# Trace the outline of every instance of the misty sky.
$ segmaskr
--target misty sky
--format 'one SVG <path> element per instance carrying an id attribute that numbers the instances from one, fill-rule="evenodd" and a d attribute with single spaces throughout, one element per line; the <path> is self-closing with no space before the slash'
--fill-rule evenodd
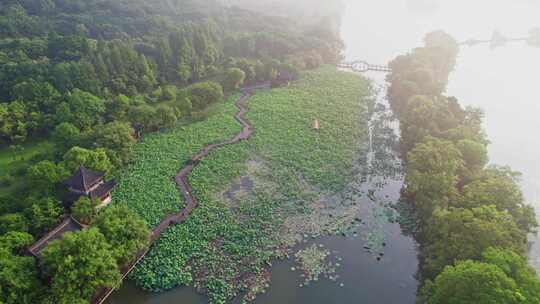
<path id="1" fill-rule="evenodd" d="M 459 57 L 457 70 L 452 74 L 447 94 L 457 96 L 463 105 L 479 106 L 486 112 L 485 127 L 492 144 L 489 146 L 491 162 L 503 165 L 509 165 L 515 169 L 524 173 L 523 188 L 528 200 L 534 203 L 540 212 L 540 106 L 540 48 L 532 48 L 521 42 L 491 51 L 488 46 L 462 47 Z M 386 63 L 397 55 L 405 52 L 421 44 L 423 36 L 430 31 L 443 29 L 460 41 L 470 38 L 489 39 L 494 29 L 499 29 L 503 34 L 513 37 L 526 37 L 531 28 L 540 26 L 540 1 L 530 0 L 381 0 L 374 1 L 346 0 L 347 12 L 343 25 L 343 36 L 347 45 L 346 55 L 350 59 L 364 59 L 374 63 Z"/>
<path id="2" fill-rule="evenodd" d="M 540 27 L 540 1 L 534 0 L 418 0 L 379 0 L 375 1 L 345 0 L 347 7 L 347 15 L 344 34 L 348 43 L 358 33 L 362 33 L 361 37 L 364 41 L 388 47 L 385 51 L 371 50 L 364 45 L 353 43 L 349 44 L 348 55 L 357 55 L 359 50 L 365 51 L 374 60 L 385 60 L 387 54 L 397 54 L 403 52 L 405 46 L 409 49 L 418 45 L 426 32 L 438 29 L 443 29 L 451 34 L 461 41 L 472 37 L 489 38 L 494 29 L 499 29 L 505 34 L 517 36 L 524 36 L 533 27 Z"/>

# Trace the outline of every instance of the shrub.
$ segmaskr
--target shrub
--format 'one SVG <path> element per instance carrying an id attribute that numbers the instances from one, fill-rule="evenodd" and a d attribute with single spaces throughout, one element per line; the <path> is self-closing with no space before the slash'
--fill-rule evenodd
<path id="1" fill-rule="evenodd" d="M 141 217 L 128 207 L 120 205 L 121 206 L 113 206 L 106 209 L 100 214 L 96 221 L 96 226 L 105 237 L 112 248 L 112 253 L 119 264 L 123 264 L 134 258 L 138 252 L 147 246 L 150 233 L 147 223 Z"/>
<path id="2" fill-rule="evenodd" d="M 22 214 L 18 213 L 11 213 L 0 216 L 0 235 L 11 231 L 27 232 L 29 228 L 26 218 Z"/>
<path id="3" fill-rule="evenodd" d="M 224 85 L 227 90 L 236 90 L 240 88 L 243 84 L 246 77 L 246 74 L 240 69 L 236 68 L 232 68 L 227 71 L 227 74 L 224 83 Z"/>
<path id="4" fill-rule="evenodd" d="M 161 99 L 161 100 L 166 101 L 175 101 L 177 96 L 176 95 L 177 88 L 174 86 L 167 86 L 162 90 Z"/>
<path id="5" fill-rule="evenodd" d="M 199 110 L 203 109 L 207 106 L 218 101 L 224 97 L 223 90 L 221 85 L 215 82 L 207 81 L 209 82 L 202 82 L 195 84 L 191 86 L 189 92 L 190 92 L 192 105 L 194 109 Z"/>
<path id="6" fill-rule="evenodd" d="M 86 197 L 81 197 L 75 203 L 72 208 L 72 213 L 75 218 L 80 222 L 84 224 L 91 224 L 95 219 L 97 215 L 97 211 L 96 207 L 100 204 L 99 200 L 92 200 Z"/>
<path id="7" fill-rule="evenodd" d="M 192 105 L 191 100 L 187 97 L 180 97 L 182 98 L 177 98 L 177 100 L 174 105 L 180 112 L 181 116 L 189 116 L 191 113 L 192 109 Z"/>
<path id="8" fill-rule="evenodd" d="M 12 175 L 8 174 L 5 175 L 0 177 L 0 186 L 3 187 L 10 187 L 12 184 L 13 186 L 14 178 Z"/>

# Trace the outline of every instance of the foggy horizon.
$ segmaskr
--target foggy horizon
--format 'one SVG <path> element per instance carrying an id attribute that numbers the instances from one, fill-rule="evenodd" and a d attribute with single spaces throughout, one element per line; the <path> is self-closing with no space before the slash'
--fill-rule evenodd
<path id="1" fill-rule="evenodd" d="M 492 142 L 489 146 L 491 163 L 510 166 L 515 170 L 523 173 L 522 183 L 524 192 L 529 202 L 535 205 L 540 211 L 540 167 L 536 159 L 540 153 L 540 140 L 533 130 L 540 130 L 540 91 L 535 87 L 540 77 L 540 53 L 538 49 L 529 46 L 524 42 L 511 42 L 507 45 L 491 50 L 489 45 L 461 46 L 456 68 L 450 77 L 447 95 L 455 96 L 465 105 L 480 107 L 485 113 L 484 124 L 488 137 Z M 540 2 L 522 0 L 476 1 L 409 0 L 395 1 L 385 0 L 369 3 L 345 0 L 347 8 L 342 28 L 342 35 L 346 45 L 346 58 L 350 60 L 363 59 L 375 64 L 385 64 L 397 55 L 421 45 L 425 34 L 439 29 L 447 32 L 460 42 L 471 38 L 482 39 L 490 39 L 494 30 L 500 31 L 503 35 L 513 38 L 527 37 L 530 30 L 540 26 L 540 22 L 537 18 L 540 7 Z"/>

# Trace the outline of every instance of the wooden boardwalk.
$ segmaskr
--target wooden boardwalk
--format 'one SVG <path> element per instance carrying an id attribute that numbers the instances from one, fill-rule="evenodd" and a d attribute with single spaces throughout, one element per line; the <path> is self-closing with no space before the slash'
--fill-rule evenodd
<path id="1" fill-rule="evenodd" d="M 355 72 L 359 72 L 362 73 L 370 71 L 387 72 L 391 72 L 391 71 L 390 67 L 382 65 L 378 65 L 370 64 L 364 61 L 354 61 L 350 62 L 343 62 L 337 65 L 338 69 L 339 68 L 349 69 Z"/>
<path id="2" fill-rule="evenodd" d="M 150 247 L 169 226 L 179 224 L 185 221 L 190 214 L 199 204 L 196 198 L 193 194 L 193 190 L 187 179 L 189 175 L 200 162 L 205 157 L 213 150 L 229 145 L 235 144 L 248 139 L 254 134 L 255 130 L 245 116 L 248 110 L 247 105 L 248 100 L 254 90 L 269 89 L 271 84 L 265 83 L 259 85 L 243 88 L 241 97 L 234 103 L 239 110 L 235 116 L 235 118 L 242 127 L 241 131 L 232 138 L 223 142 L 208 145 L 190 159 L 175 177 L 175 181 L 185 200 L 186 207 L 176 214 L 171 214 L 167 216 L 156 226 L 153 229 L 150 236 L 148 249 L 141 251 L 134 260 L 120 269 L 122 274 L 123 281 L 127 276 L 144 257 L 148 252 Z M 103 304 L 116 288 L 102 288 L 91 301 L 92 304 Z"/>

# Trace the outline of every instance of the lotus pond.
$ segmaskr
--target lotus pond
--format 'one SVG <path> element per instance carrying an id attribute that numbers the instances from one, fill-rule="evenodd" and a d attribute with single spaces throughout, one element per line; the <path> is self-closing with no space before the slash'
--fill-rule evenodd
<path id="1" fill-rule="evenodd" d="M 184 224 L 169 228 L 155 244 L 149 254 L 130 275 L 130 281 L 110 299 L 110 303 L 211 303 L 240 302 L 255 299 L 255 303 L 291 303 L 304 296 L 316 303 L 334 302 L 341 295 L 343 303 L 379 294 L 393 304 L 392 296 L 404 303 L 414 303 L 415 279 L 411 276 L 416 270 L 414 243 L 402 235 L 393 206 L 399 196 L 400 180 L 398 165 L 386 143 L 375 150 L 373 143 L 394 139 L 386 124 L 369 119 L 377 112 L 384 113 L 376 104 L 375 92 L 368 81 L 353 74 L 325 67 L 305 74 L 290 87 L 258 93 L 250 98 L 247 117 L 257 130 L 251 140 L 211 152 L 192 173 L 190 181 L 201 204 Z M 114 194 L 115 203 L 126 204 L 138 212 L 154 226 L 164 214 L 182 208 L 183 203 L 172 178 L 190 156 L 207 144 L 229 138 L 240 128 L 232 118 L 235 112 L 233 96 L 220 105 L 218 113 L 201 122 L 146 137 L 136 148 L 132 165 L 118 177 L 120 184 Z M 404 290 L 372 292 L 377 284 L 384 285 L 391 279 Z M 315 118 L 321 122 L 321 131 L 311 130 L 311 123 Z M 313 287 L 322 285 L 334 291 L 325 293 Z M 373 170 L 384 172 L 374 177 Z M 365 296 L 357 292 L 365 287 Z M 198 296 L 193 290 L 208 296 Z"/>

